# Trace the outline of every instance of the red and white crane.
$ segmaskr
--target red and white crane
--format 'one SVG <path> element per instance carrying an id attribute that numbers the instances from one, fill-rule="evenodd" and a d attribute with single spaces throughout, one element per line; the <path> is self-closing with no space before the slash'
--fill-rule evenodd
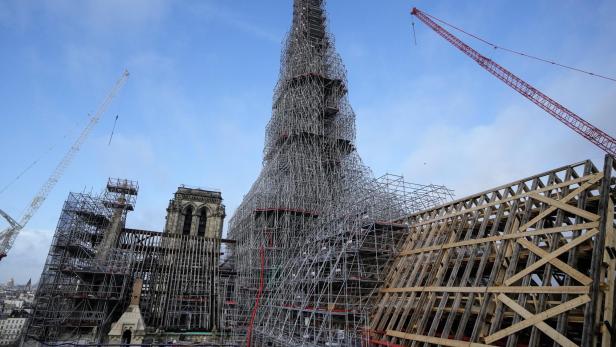
<path id="1" fill-rule="evenodd" d="M 458 38 L 431 19 L 431 16 L 414 7 L 410 13 L 454 46 L 475 61 L 486 70 L 544 110 L 552 116 L 606 152 L 611 155 L 616 156 L 616 139 L 593 125 L 515 75 L 503 67 L 478 52 L 466 44 Z"/>

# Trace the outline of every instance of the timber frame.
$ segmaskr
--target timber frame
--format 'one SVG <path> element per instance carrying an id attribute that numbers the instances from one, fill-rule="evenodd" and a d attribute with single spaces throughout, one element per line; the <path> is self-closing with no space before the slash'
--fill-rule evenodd
<path id="1" fill-rule="evenodd" d="M 395 346 L 415 346 L 424 345 L 461 346 L 616 346 L 614 309 L 616 261 L 616 236 L 614 231 L 615 159 L 606 155 L 603 171 L 599 171 L 590 160 L 566 166 L 411 215 L 405 220 L 410 226 L 410 231 L 387 276 L 386 281 L 378 296 L 368 332 L 370 345 Z"/>

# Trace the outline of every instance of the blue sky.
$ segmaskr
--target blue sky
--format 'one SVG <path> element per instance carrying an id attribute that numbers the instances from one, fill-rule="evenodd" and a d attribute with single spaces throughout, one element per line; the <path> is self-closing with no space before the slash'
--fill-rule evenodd
<path id="1" fill-rule="evenodd" d="M 132 75 L 44 205 L 17 240 L 9 256 L 0 263 L 0 283 L 14 277 L 17 282 L 38 281 L 64 199 L 70 191 L 100 191 L 108 176 L 138 180 L 141 186 L 136 208 L 127 221 L 130 227 L 162 230 L 167 202 L 180 184 L 222 189 L 229 217 L 260 171 L 265 126 L 270 116 L 272 92 L 278 76 L 281 41 L 291 23 L 291 1 L 160 1 L 156 0 L 44 1 L 0 1 L 0 101 L 2 163 L 0 186 L 4 186 L 37 157 L 43 159 L 0 196 L 0 207 L 17 218 L 40 187 L 125 67 Z M 371 1 L 330 0 L 327 6 L 331 32 L 348 71 L 350 101 L 357 115 L 357 145 L 361 156 L 377 176 L 387 172 L 402 174 L 411 182 L 444 184 L 454 189 L 459 197 L 554 167 L 589 158 L 600 164 L 602 153 L 490 75 L 416 20 L 417 46 L 412 43 L 410 7 L 415 6 L 503 46 L 605 74 L 616 76 L 615 1 Z M 496 51 L 469 38 L 459 37 L 612 135 L 616 134 L 616 84 Z M 107 144 L 116 113 L 120 117 L 111 146 Z"/>

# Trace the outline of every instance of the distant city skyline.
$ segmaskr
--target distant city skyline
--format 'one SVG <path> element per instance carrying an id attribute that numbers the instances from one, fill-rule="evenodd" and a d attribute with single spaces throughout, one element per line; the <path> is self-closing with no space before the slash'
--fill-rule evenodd
<path id="1" fill-rule="evenodd" d="M 18 238 L 7 258 L 0 261 L 0 284 L 14 278 L 16 283 L 38 282 L 63 202 L 70 191 L 101 191 L 108 176 L 138 180 L 141 188 L 134 211 L 129 216 L 127 226 L 162 231 L 167 203 L 179 185 L 214 187 L 221 189 L 228 220 L 260 171 L 265 127 L 271 115 L 272 90 L 278 77 L 280 45 L 290 25 L 291 1 L 133 1 L 5 1 L 0 3 L 0 46 L 5 53 L 1 58 L 0 112 L 4 126 L 0 128 L 0 144 L 3 153 L 0 188 L 6 185 L 36 158 L 43 158 L 0 196 L 0 208 L 18 218 L 51 171 L 124 68 L 130 70 L 132 76 L 36 216 Z M 612 76 L 616 75 L 616 48 L 612 43 L 616 30 L 614 1 L 476 2 L 470 3 L 399 1 L 329 1 L 327 8 L 336 45 L 348 71 L 350 102 L 357 116 L 358 152 L 377 177 L 386 172 L 403 174 L 410 182 L 443 184 L 455 190 L 459 197 L 565 164 L 590 158 L 600 163 L 603 153 L 497 80 L 415 19 L 416 46 L 414 42 L 409 11 L 413 5 L 496 43 L 578 67 Z M 611 120 L 616 104 L 616 84 L 496 51 L 465 36 L 459 37 L 612 135 L 616 135 L 616 123 Z M 115 116 L 119 116 L 113 139 L 108 146 Z"/>

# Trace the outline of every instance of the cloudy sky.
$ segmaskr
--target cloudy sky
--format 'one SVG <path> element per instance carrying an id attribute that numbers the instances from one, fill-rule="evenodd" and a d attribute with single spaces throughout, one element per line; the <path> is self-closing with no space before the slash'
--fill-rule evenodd
<path id="1" fill-rule="evenodd" d="M 38 281 L 64 199 L 70 191 L 100 192 L 108 176 L 139 180 L 140 188 L 136 209 L 127 220 L 130 227 L 161 230 L 168 201 L 179 184 L 221 189 L 230 216 L 260 171 L 265 125 L 270 116 L 272 93 L 278 74 L 281 41 L 291 22 L 291 2 L 282 0 L 244 1 L 159 1 L 155 0 L 45 1 L 0 0 L 0 145 L 1 151 L 0 190 L 38 158 L 37 164 L 0 194 L 0 208 L 18 218 L 69 146 L 125 67 L 132 73 L 129 80 L 42 208 L 20 235 L 8 257 L 0 263 L 0 283 L 14 277 L 17 282 Z M 601 164 L 603 153 L 484 71 L 420 22 L 415 21 L 417 45 L 413 41 L 409 9 L 414 5 L 497 44 L 611 76 L 616 76 L 616 1 L 474 1 L 330 0 L 327 6 L 331 32 L 348 71 L 350 101 L 357 113 L 357 145 L 361 156 L 377 177 L 386 172 L 404 175 L 410 182 L 446 184 L 460 197 L 558 166 L 590 158 Z M 462 39 L 609 133 L 616 134 L 616 84 L 495 50 L 469 38 Z M 114 137 L 108 146 L 115 115 L 120 115 Z"/>

